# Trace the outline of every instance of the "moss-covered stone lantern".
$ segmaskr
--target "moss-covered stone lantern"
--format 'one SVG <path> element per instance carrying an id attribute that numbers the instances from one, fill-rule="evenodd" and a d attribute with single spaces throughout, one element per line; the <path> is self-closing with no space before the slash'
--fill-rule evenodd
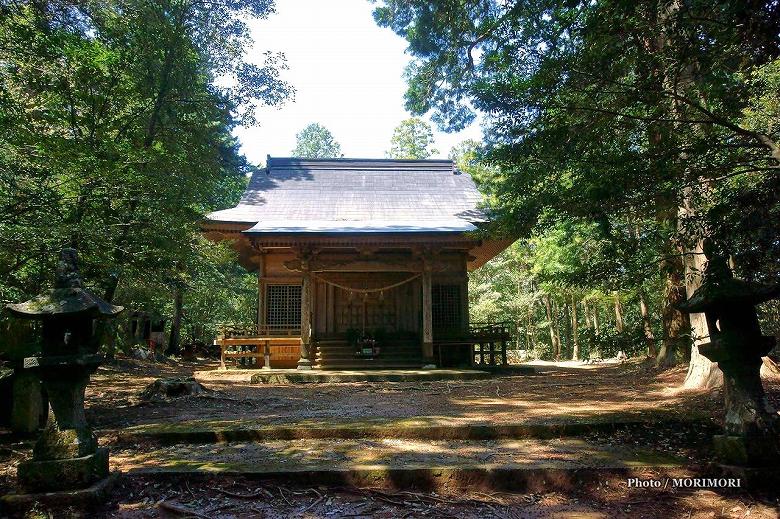
<path id="1" fill-rule="evenodd" d="M 780 287 L 762 285 L 735 279 L 724 257 L 716 254 L 711 243 L 706 242 L 704 252 L 708 259 L 701 285 L 686 302 L 677 306 L 684 313 L 705 313 L 711 341 L 699 346 L 699 352 L 713 362 L 717 363 L 724 375 L 725 417 L 725 433 L 714 437 L 714 446 L 720 462 L 726 466 L 761 469 L 780 465 L 780 417 L 770 404 L 764 391 L 760 377 L 762 358 L 774 347 L 775 338 L 762 336 L 755 306 L 780 296 Z"/>
<path id="2" fill-rule="evenodd" d="M 84 287 L 78 271 L 75 249 L 64 249 L 58 264 L 54 288 L 24 303 L 7 305 L 7 310 L 15 316 L 42 321 L 42 347 L 40 356 L 24 358 L 24 367 L 37 372 L 48 395 L 50 404 L 47 423 L 34 446 L 32 459 L 18 466 L 18 482 L 21 491 L 29 493 L 52 492 L 88 488 L 109 475 L 107 448 L 98 448 L 96 437 L 86 421 L 84 406 L 84 393 L 91 374 L 97 369 L 103 358 L 98 352 L 99 344 L 96 334 L 96 319 L 115 317 L 123 308 L 109 304 Z"/>

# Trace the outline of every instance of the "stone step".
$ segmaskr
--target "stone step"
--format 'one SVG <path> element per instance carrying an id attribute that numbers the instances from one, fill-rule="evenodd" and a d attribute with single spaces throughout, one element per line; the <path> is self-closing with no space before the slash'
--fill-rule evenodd
<path id="1" fill-rule="evenodd" d="M 141 457 L 136 449 L 113 447 L 111 455 L 112 469 L 132 474 L 169 476 L 173 474 L 188 475 L 212 474 L 293 480 L 302 483 L 401 488 L 415 488 L 428 490 L 466 488 L 470 489 L 551 491 L 570 488 L 579 484 L 596 481 L 608 474 L 619 474 L 629 477 L 651 469 L 669 470 L 682 466 L 682 460 L 643 449 L 632 449 L 593 444 L 574 439 L 542 440 L 424 441 L 391 439 L 307 440 L 278 440 L 261 443 L 234 442 L 215 445 L 207 449 L 198 446 L 178 445 L 147 449 Z"/>
<path id="2" fill-rule="evenodd" d="M 137 425 L 117 430 L 106 430 L 99 434 L 114 438 L 121 443 L 132 443 L 144 440 L 166 445 L 233 442 L 264 442 L 278 440 L 326 439 L 333 440 L 362 438 L 375 439 L 405 439 L 421 441 L 446 440 L 546 440 L 562 438 L 575 438 L 590 434 L 597 434 L 607 436 L 619 431 L 646 427 L 650 424 L 664 423 L 669 427 L 688 427 L 695 423 L 697 427 L 716 430 L 711 422 L 699 420 L 682 422 L 663 415 L 648 417 L 626 417 L 622 420 L 616 420 L 614 416 L 603 419 L 590 418 L 563 422 L 528 421 L 519 423 L 475 423 L 462 419 L 429 416 L 401 419 L 368 419 L 357 421 L 311 420 L 281 424 L 269 425 L 260 420 L 237 419 L 233 420 L 193 420 L 170 424 L 166 423 Z"/>

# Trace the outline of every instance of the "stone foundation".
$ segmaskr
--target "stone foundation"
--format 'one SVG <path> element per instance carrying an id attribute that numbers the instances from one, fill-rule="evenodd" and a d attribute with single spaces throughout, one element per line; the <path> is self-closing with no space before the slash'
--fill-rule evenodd
<path id="1" fill-rule="evenodd" d="M 25 492 L 64 491 L 88 487 L 109 475 L 109 452 L 107 448 L 98 448 L 94 453 L 83 457 L 53 460 L 27 461 L 20 464 L 18 468 L 18 482 L 21 490 Z"/>

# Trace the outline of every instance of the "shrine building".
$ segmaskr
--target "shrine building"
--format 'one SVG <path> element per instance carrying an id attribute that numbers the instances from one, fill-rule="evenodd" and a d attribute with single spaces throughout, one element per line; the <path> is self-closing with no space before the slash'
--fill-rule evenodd
<path id="1" fill-rule="evenodd" d="M 228 329 L 218 342 L 223 346 L 223 364 L 230 359 L 276 368 L 364 369 L 373 367 L 391 369 L 473 365 L 475 361 L 502 363 L 498 344 L 505 348 L 505 330 L 487 324 L 476 328 L 468 319 L 468 272 L 478 268 L 508 246 L 512 240 L 482 239 L 477 232 L 487 219 L 478 206 L 482 198 L 470 176 L 456 168 L 451 160 L 331 159 L 268 158 L 266 168 L 255 172 L 237 206 L 208 214 L 201 226 L 206 236 L 213 240 L 231 240 L 244 267 L 258 274 L 258 309 L 256 326 L 250 329 Z M 477 344 L 481 332 L 484 344 L 490 344 L 487 350 Z"/>

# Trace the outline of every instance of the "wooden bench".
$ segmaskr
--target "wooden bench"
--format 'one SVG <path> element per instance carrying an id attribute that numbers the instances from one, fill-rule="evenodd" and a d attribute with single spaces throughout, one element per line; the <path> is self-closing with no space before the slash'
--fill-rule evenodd
<path id="1" fill-rule="evenodd" d="M 273 367 L 294 367 L 300 358 L 301 337 L 292 337 L 264 336 L 262 337 L 242 337 L 220 338 L 213 341 L 221 348 L 220 369 L 227 369 L 226 360 L 232 360 L 236 365 L 240 359 L 257 359 L 257 365 L 263 358 L 263 369 L 269 369 Z M 274 359 L 276 366 L 272 366 L 272 358 Z"/>

